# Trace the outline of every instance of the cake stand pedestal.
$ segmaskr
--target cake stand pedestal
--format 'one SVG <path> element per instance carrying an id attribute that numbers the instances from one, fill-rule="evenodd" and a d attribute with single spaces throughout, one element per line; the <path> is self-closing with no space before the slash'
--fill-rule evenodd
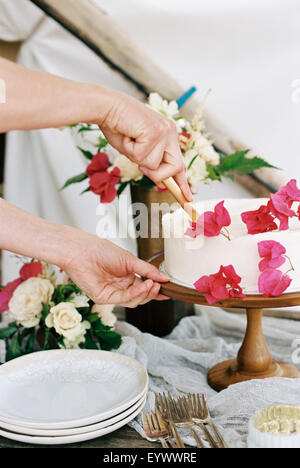
<path id="1" fill-rule="evenodd" d="M 264 336 L 262 326 L 263 309 L 273 308 L 290 307 L 300 305 L 300 292 L 287 294 L 274 298 L 268 298 L 258 295 L 245 296 L 245 298 L 234 298 L 221 301 L 212 305 L 215 307 L 228 308 L 244 308 L 247 313 L 247 328 L 245 337 L 241 348 L 236 359 L 228 360 L 217 365 L 210 370 L 208 374 L 208 382 L 211 387 L 217 391 L 221 391 L 233 384 L 254 379 L 261 379 L 273 377 L 300 378 L 300 372 L 293 365 L 280 361 L 274 360 L 269 349 Z M 169 297 L 177 299 L 185 302 L 209 306 L 204 296 L 194 289 L 181 286 L 172 282 L 162 284 L 161 293 Z M 164 253 L 159 253 L 150 259 L 149 262 L 159 268 L 164 259 Z"/>

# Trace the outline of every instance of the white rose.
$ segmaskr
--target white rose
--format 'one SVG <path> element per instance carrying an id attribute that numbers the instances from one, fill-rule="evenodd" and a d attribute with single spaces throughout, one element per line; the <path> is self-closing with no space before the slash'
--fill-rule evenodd
<path id="1" fill-rule="evenodd" d="M 185 124 L 184 119 L 175 120 L 175 117 L 178 116 L 179 111 L 177 102 L 175 101 L 168 102 L 168 101 L 163 99 L 158 93 L 151 93 L 149 97 L 149 102 L 148 106 L 153 110 L 174 121 L 175 125 L 176 123 L 177 131 L 180 133 Z"/>
<path id="2" fill-rule="evenodd" d="M 60 335 L 64 337 L 70 343 L 78 341 L 78 339 L 82 339 L 86 331 L 86 330 L 90 328 L 90 323 L 86 321 L 82 322 L 82 317 L 76 309 L 75 305 L 69 301 L 65 303 L 61 303 L 50 309 L 50 313 L 47 317 L 45 322 L 47 327 L 50 328 L 54 327 L 56 332 Z"/>
<path id="3" fill-rule="evenodd" d="M 120 154 L 116 159 L 112 168 L 118 167 L 120 170 L 120 179 L 122 183 L 130 181 L 130 180 L 137 181 L 141 180 L 143 178 L 143 174 L 140 171 L 138 165 L 132 162 L 126 157 L 125 156 Z"/>
<path id="4" fill-rule="evenodd" d="M 113 305 L 101 305 L 95 304 L 92 309 L 92 313 L 94 313 L 98 314 L 98 317 L 101 318 L 103 324 L 110 327 L 114 327 L 116 323 L 117 319 L 117 318 L 113 312 L 115 306 Z"/>
<path id="5" fill-rule="evenodd" d="M 40 321 L 42 310 L 42 303 L 48 304 L 54 291 L 54 288 L 52 284 L 49 280 L 40 278 L 30 278 L 21 284 L 15 291 L 9 305 L 10 313 L 14 320 L 15 320 L 25 328 L 31 328 L 37 326 Z"/>
<path id="6" fill-rule="evenodd" d="M 70 297 L 70 302 L 77 308 L 85 307 L 89 307 L 89 297 L 83 294 L 79 294 L 73 293 Z"/>
<path id="7" fill-rule="evenodd" d="M 192 193 L 197 193 L 198 187 L 199 184 L 205 182 L 209 175 L 207 171 L 206 164 L 205 160 L 199 156 L 196 150 L 190 150 L 185 153 L 184 158 L 185 164 L 187 168 L 187 179 L 191 186 Z"/>

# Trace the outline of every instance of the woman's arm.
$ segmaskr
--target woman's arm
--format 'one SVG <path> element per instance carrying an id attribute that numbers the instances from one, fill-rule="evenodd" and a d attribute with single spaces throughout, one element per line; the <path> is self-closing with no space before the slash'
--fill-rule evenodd
<path id="1" fill-rule="evenodd" d="M 192 195 L 186 179 L 185 169 L 178 141 L 178 137 L 175 125 L 172 121 L 149 109 L 143 104 L 128 95 L 100 86 L 75 82 L 45 73 L 34 71 L 0 58 L 0 79 L 4 81 L 6 86 L 6 103 L 0 105 L 0 132 L 5 132 L 11 130 L 24 130 L 59 127 L 74 124 L 81 122 L 98 124 L 111 144 L 118 150 L 140 166 L 141 171 L 155 182 L 160 185 L 163 180 L 173 176 L 181 187 L 187 199 L 192 201 Z"/>
<path id="2" fill-rule="evenodd" d="M 153 299 L 164 299 L 159 293 L 160 283 L 168 281 L 168 278 L 151 265 L 138 259 L 128 252 L 121 249 L 108 241 L 67 226 L 54 224 L 30 214 L 8 203 L 0 198 L 0 247 L 15 253 L 42 260 L 60 266 L 80 288 L 95 302 L 99 304 L 119 304 L 128 307 L 135 307 L 139 304 L 145 303 Z M 144 282 L 134 274 L 140 275 L 148 280 Z"/>

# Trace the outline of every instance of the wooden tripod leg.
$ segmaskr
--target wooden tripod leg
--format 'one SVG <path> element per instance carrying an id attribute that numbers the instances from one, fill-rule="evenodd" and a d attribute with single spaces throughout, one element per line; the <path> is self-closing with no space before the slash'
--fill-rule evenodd
<path id="1" fill-rule="evenodd" d="M 263 310 L 251 308 L 247 310 L 247 328 L 245 337 L 241 348 L 236 359 L 232 359 L 221 363 L 212 368 L 208 374 L 208 383 L 214 390 L 221 391 L 233 384 L 254 379 L 262 379 L 272 377 L 278 377 L 299 378 L 300 374 L 298 370 L 290 364 L 273 360 L 264 336 L 262 326 L 262 320 Z"/>

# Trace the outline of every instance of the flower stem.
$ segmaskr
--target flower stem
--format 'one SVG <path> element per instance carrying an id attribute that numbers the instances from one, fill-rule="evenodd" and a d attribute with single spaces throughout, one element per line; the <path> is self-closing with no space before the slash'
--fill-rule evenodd
<path id="1" fill-rule="evenodd" d="M 223 231 L 221 231 L 221 235 L 222 235 L 229 241 L 231 241 L 231 239 L 229 231 L 228 231 L 224 226 Z"/>

